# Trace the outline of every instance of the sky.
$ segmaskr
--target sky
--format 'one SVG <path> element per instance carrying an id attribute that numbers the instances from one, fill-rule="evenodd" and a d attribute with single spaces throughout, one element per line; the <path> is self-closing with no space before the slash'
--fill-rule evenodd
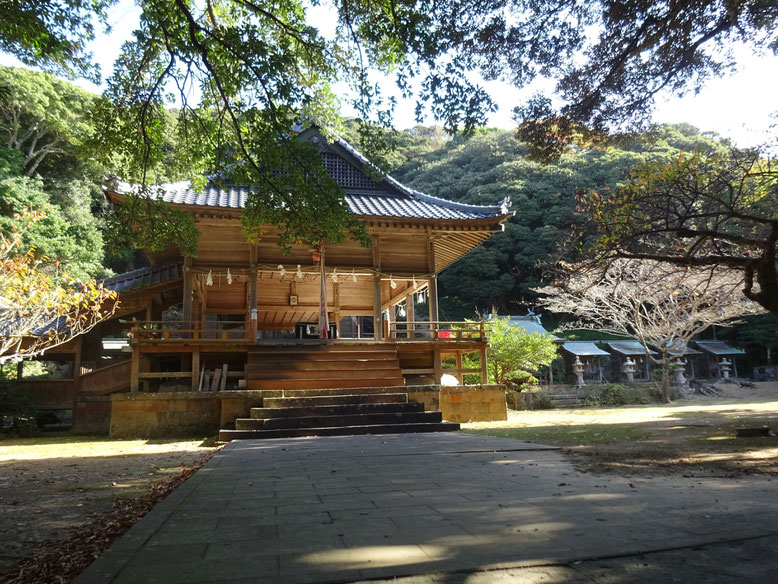
<path id="1" fill-rule="evenodd" d="M 713 131 L 742 147 L 760 146 L 770 140 L 770 127 L 777 123 L 778 100 L 776 100 L 778 59 L 775 55 L 756 56 L 745 47 L 736 47 L 735 52 L 741 67 L 734 75 L 709 80 L 699 94 L 688 94 L 682 98 L 672 95 L 665 95 L 657 102 L 654 117 L 655 123 L 689 123 L 705 131 Z M 120 53 L 122 43 L 130 37 L 138 22 L 138 12 L 132 0 L 121 0 L 108 17 L 113 31 L 96 39 L 90 48 L 102 68 L 104 80 L 111 74 L 113 62 Z M 509 129 L 515 126 L 511 116 L 513 107 L 532 94 L 535 88 L 517 89 L 505 83 L 489 82 L 483 84 L 498 105 L 498 111 L 489 117 L 488 126 Z M 400 130 L 415 126 L 413 101 L 400 99 L 395 114 L 395 127 Z M 322 27 L 322 35 L 331 36 L 335 24 L 325 4 L 310 11 L 309 20 Z M 0 65 L 20 65 L 13 57 L 0 53 Z M 77 84 L 92 92 L 100 92 L 102 88 L 78 79 Z M 342 113 L 347 116 L 354 114 L 344 99 Z M 385 84 L 385 92 L 390 95 L 390 84 Z M 346 91 L 346 87 L 338 85 L 336 91 Z M 434 120 L 428 119 L 423 123 L 433 125 Z"/>

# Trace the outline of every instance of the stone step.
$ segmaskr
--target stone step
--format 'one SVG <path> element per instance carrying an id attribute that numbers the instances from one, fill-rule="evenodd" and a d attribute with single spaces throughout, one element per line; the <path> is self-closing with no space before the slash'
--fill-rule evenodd
<path id="1" fill-rule="evenodd" d="M 258 439 L 315 436 L 333 436 L 367 434 L 387 434 L 458 431 L 460 427 L 458 423 L 444 422 L 437 423 L 421 423 L 387 424 L 351 426 L 266 430 L 221 430 L 219 434 L 219 440 L 224 442 L 236 439 Z"/>
<path id="2" fill-rule="evenodd" d="M 408 403 L 408 398 L 406 393 L 383 393 L 381 394 L 357 394 L 296 397 L 268 398 L 263 400 L 263 407 L 268 408 L 313 407 L 321 406 L 338 405 L 366 404 L 371 403 Z"/>
<path id="3" fill-rule="evenodd" d="M 248 390 L 271 390 L 346 388 L 359 388 L 368 386 L 379 387 L 403 387 L 405 383 L 404 378 L 400 376 L 398 371 L 398 376 L 383 378 L 376 378 L 367 375 L 359 378 L 339 378 L 335 377 L 322 379 L 285 379 L 281 380 L 247 379 L 246 385 Z"/>
<path id="4" fill-rule="evenodd" d="M 400 412 L 339 415 L 292 417 L 266 419 L 248 418 L 238 418 L 235 422 L 235 430 L 266 430 L 304 428 L 331 427 L 343 426 L 347 427 L 373 425 L 422 423 L 437 423 L 442 422 L 442 412 Z"/>
<path id="5" fill-rule="evenodd" d="M 377 403 L 321 406 L 313 407 L 269 408 L 251 408 L 250 413 L 251 418 L 260 419 L 273 419 L 293 417 L 362 414 L 373 414 L 403 412 L 424 412 L 424 406 L 423 402 L 408 402 L 406 403 Z"/>

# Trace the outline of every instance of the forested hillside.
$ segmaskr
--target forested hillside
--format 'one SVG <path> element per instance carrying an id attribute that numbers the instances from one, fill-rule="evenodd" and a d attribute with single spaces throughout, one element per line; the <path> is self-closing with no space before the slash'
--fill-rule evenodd
<path id="1" fill-rule="evenodd" d="M 418 127 L 395 137 L 394 168 L 391 174 L 405 185 L 425 193 L 469 204 L 495 204 L 508 197 L 516 214 L 503 233 L 495 235 L 441 274 L 439 287 L 445 318 L 457 319 L 495 310 L 501 313 L 521 313 L 534 302 L 531 288 L 538 286 L 543 271 L 541 264 L 556 257 L 560 245 L 577 225 L 575 193 L 591 189 L 601 191 L 615 187 L 626 178 L 634 165 L 645 160 L 677 157 L 683 152 L 720 150 L 725 146 L 718 138 L 703 134 L 691 125 L 659 126 L 649 134 L 621 139 L 617 145 L 566 154 L 556 164 L 541 164 L 527 159 L 527 148 L 516 140 L 514 132 L 484 128 L 468 139 L 460 137 L 448 139 L 440 129 Z M 354 133 L 349 134 L 347 125 L 348 139 L 357 139 Z"/>

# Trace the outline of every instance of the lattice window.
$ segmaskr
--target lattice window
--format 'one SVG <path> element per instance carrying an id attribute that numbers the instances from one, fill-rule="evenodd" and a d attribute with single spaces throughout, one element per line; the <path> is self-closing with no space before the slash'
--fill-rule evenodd
<path id="1" fill-rule="evenodd" d="M 358 169 L 337 155 L 332 153 L 324 153 L 324 164 L 327 171 L 338 184 L 344 188 L 355 188 L 374 189 L 378 187 L 377 183 L 369 178 Z"/>

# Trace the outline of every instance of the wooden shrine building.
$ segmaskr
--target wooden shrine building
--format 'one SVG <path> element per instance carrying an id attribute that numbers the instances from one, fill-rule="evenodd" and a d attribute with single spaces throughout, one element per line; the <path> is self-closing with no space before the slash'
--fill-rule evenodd
<path id="1" fill-rule="evenodd" d="M 158 253 L 144 252 L 150 267 L 105 279 L 105 286 L 118 292 L 120 305 L 112 320 L 101 324 L 77 343 L 78 362 L 73 368 L 73 392 L 77 396 L 117 392 L 196 391 L 215 389 L 301 389 L 393 386 L 440 383 L 442 372 L 452 373 L 462 382 L 468 374 L 486 383 L 486 332 L 483 324 L 441 322 L 438 317 L 437 274 L 497 231 L 512 215 L 507 200 L 496 206 L 470 206 L 412 191 L 388 176 L 376 182 L 365 171 L 366 160 L 342 139 L 329 145 L 315 127 L 298 136 L 318 146 L 327 170 L 344 190 L 348 207 L 366 226 L 374 246 L 367 248 L 352 241 L 326 247 L 326 302 L 331 338 L 320 340 L 317 328 L 321 293 L 321 269 L 311 245 L 293 245 L 289 255 L 283 255 L 270 228 L 257 246 L 247 243 L 242 234 L 241 213 L 249 193 L 245 187 L 222 189 L 209 185 L 200 193 L 184 183 L 162 185 L 153 195 L 192 215 L 200 232 L 197 257 L 182 257 L 176 247 Z M 132 186 L 115 183 L 106 193 L 112 203 L 120 205 Z M 468 352 L 480 354 L 479 369 L 463 369 L 462 356 Z M 426 308 L 423 317 L 417 316 L 417 304 L 423 297 Z"/>

